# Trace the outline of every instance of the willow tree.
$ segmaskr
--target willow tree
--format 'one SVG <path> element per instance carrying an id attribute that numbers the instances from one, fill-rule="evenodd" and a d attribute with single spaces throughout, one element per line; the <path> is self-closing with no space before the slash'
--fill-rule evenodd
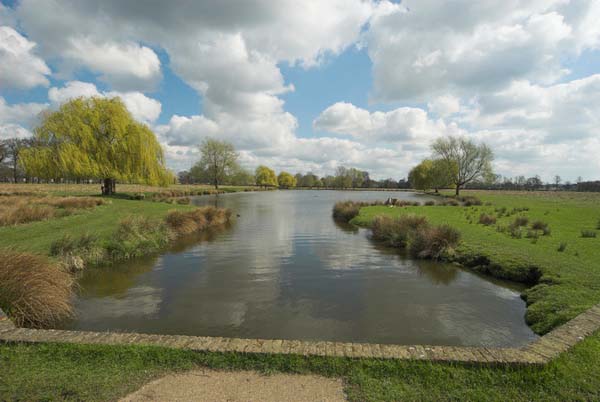
<path id="1" fill-rule="evenodd" d="M 135 121 L 119 98 L 94 98 L 77 98 L 61 105 L 57 111 L 46 113 L 43 117 L 41 123 L 34 131 L 33 146 L 22 151 L 21 162 L 28 175 L 46 179 L 66 178 L 103 180 L 102 191 L 104 195 L 114 194 L 116 181 L 154 185 L 167 185 L 173 180 L 173 176 L 165 166 L 163 151 L 154 133 L 145 125 Z"/>
<path id="2" fill-rule="evenodd" d="M 272 169 L 262 165 L 256 168 L 255 174 L 256 184 L 262 187 L 276 187 L 278 184 L 277 177 Z"/>
<path id="3" fill-rule="evenodd" d="M 280 188 L 285 188 L 287 189 L 296 187 L 297 183 L 297 179 L 289 173 L 284 171 L 279 174 L 277 178 L 278 184 Z"/>

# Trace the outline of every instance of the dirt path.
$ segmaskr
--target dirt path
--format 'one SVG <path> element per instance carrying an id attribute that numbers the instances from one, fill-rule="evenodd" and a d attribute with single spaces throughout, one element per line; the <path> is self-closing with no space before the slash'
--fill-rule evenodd
<path id="1" fill-rule="evenodd" d="M 169 375 L 149 383 L 144 386 L 137 391 L 125 397 L 122 401 L 193 401 L 228 402 L 271 401 L 275 402 L 286 401 L 328 401 L 346 401 L 341 380 L 309 375 L 297 375 L 279 374 L 266 376 L 255 372 L 233 372 L 206 370 L 195 370 L 183 374 Z"/>

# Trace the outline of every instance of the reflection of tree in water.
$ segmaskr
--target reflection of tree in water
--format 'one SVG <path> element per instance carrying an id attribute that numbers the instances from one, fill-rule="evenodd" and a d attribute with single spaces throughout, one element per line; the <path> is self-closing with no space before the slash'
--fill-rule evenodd
<path id="1" fill-rule="evenodd" d="M 79 279 L 78 283 L 80 290 L 80 294 L 84 297 L 106 297 L 108 296 L 121 297 L 125 296 L 130 288 L 136 285 L 137 279 L 140 275 L 152 271 L 161 255 L 169 253 L 182 253 L 194 247 L 203 242 L 213 242 L 218 235 L 231 227 L 231 223 L 219 226 L 210 228 L 200 233 L 194 234 L 180 238 L 175 241 L 166 249 L 158 254 L 134 259 L 107 266 L 93 267 L 86 269 Z"/>
<path id="2" fill-rule="evenodd" d="M 335 226 L 343 231 L 343 232 L 348 233 L 358 233 L 359 229 L 358 226 L 349 223 L 338 221 L 332 218 L 331 218 L 335 224 Z"/>

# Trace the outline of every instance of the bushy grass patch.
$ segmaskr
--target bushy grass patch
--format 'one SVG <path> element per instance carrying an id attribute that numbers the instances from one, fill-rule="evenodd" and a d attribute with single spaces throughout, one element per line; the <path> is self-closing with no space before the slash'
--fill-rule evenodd
<path id="1" fill-rule="evenodd" d="M 41 256 L 7 250 L 0 250 L 0 306 L 18 326 L 37 327 L 46 327 L 51 326 L 71 316 L 73 311 L 71 303 L 74 282 L 72 276 L 58 265 Z"/>
<path id="2" fill-rule="evenodd" d="M 88 209 L 111 202 L 98 197 L 51 197 L 12 195 L 5 196 L 0 196 L 0 226 L 8 226 L 46 220 L 53 218 L 71 215 L 75 210 L 82 209 Z"/>
<path id="3" fill-rule="evenodd" d="M 496 224 L 497 220 L 495 216 L 491 214 L 483 213 L 481 213 L 479 219 L 479 223 L 487 226 Z"/>
<path id="4" fill-rule="evenodd" d="M 429 224 L 427 220 L 424 216 L 407 215 L 403 215 L 393 218 L 386 216 L 379 216 L 375 217 L 370 225 L 373 239 L 380 241 L 391 247 L 406 248 L 414 257 L 423 258 L 439 259 L 444 255 L 450 254 L 458 244 L 460 240 L 460 233 L 447 225 L 434 226 Z"/>
<path id="5" fill-rule="evenodd" d="M 359 202 L 351 201 L 342 201 L 335 204 L 333 208 L 333 219 L 343 222 L 348 222 L 359 214 L 359 211 L 362 206 L 368 205 L 368 203 Z"/>

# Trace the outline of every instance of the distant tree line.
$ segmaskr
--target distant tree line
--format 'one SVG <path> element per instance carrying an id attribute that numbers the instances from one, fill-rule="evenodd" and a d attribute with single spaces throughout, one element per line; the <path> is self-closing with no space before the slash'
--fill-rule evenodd
<path id="1" fill-rule="evenodd" d="M 369 172 L 353 168 L 349 168 L 341 166 L 336 169 L 335 175 L 320 177 L 312 172 L 292 174 L 283 170 L 277 176 L 273 169 L 263 165 L 259 166 L 252 172 L 242 167 L 238 162 L 238 156 L 231 143 L 208 138 L 200 146 L 200 159 L 187 171 L 178 172 L 178 181 L 183 184 L 212 184 L 216 189 L 220 185 L 254 185 L 267 188 L 276 187 L 288 189 L 293 188 L 325 188 L 340 189 L 373 188 L 405 189 L 411 187 L 406 179 L 395 180 L 391 178 L 383 180 L 374 180 L 370 178 Z"/>

